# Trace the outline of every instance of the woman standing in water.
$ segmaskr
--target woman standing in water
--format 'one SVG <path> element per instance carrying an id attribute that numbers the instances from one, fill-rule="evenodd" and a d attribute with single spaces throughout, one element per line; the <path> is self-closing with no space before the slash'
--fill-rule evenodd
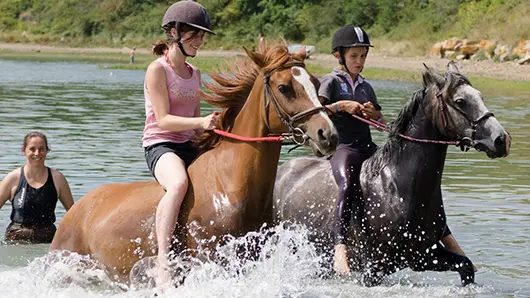
<path id="1" fill-rule="evenodd" d="M 68 183 L 63 174 L 57 170 L 45 166 L 45 160 L 50 149 L 45 135 L 39 132 L 34 131 L 27 134 L 24 138 L 22 152 L 26 159 L 26 165 L 7 174 L 0 184 L 0 208 L 9 200 L 12 206 L 11 221 L 6 230 L 5 239 L 12 241 L 21 241 L 33 243 L 51 243 L 56 230 L 55 221 L 55 208 L 59 199 L 67 212 L 74 203 Z"/>

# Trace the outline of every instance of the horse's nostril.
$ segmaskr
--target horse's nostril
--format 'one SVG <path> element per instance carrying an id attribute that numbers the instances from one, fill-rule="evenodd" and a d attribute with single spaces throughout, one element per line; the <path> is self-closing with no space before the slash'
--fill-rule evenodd
<path id="1" fill-rule="evenodd" d="M 337 134 L 331 129 L 321 128 L 317 130 L 317 134 L 318 142 L 322 148 L 329 148 L 333 149 L 337 146 L 338 142 L 339 139 Z"/>
<path id="2" fill-rule="evenodd" d="M 505 135 L 500 135 L 502 136 L 497 137 L 494 142 L 496 148 L 497 147 L 504 147 L 506 138 Z"/>
<path id="3" fill-rule="evenodd" d="M 325 137 L 324 129 L 320 128 L 320 130 L 319 128 L 317 132 L 318 134 L 319 140 L 326 140 L 326 135 Z"/>

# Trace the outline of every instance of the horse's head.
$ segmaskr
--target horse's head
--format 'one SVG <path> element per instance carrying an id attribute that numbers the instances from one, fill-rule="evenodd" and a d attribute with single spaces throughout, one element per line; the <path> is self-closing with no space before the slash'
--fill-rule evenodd
<path id="1" fill-rule="evenodd" d="M 260 69 L 261 74 L 257 79 L 255 84 L 263 84 L 262 98 L 263 102 L 262 116 L 270 132 L 275 133 L 290 132 L 296 143 L 307 145 L 312 149 L 314 154 L 319 156 L 333 153 L 338 143 L 338 134 L 336 129 L 327 114 L 326 108 L 321 105 L 317 95 L 317 90 L 320 81 L 307 71 L 303 62 L 305 53 L 290 54 L 285 45 L 278 45 L 267 50 L 263 53 L 259 53 L 245 49 L 248 55 Z"/>
<path id="2" fill-rule="evenodd" d="M 449 62 L 447 72 L 443 76 L 436 73 L 425 65 L 427 69 L 423 76 L 424 84 L 426 88 L 433 87 L 432 91 L 435 92 L 433 98 L 433 104 L 434 108 L 433 113 L 438 115 L 436 123 L 440 132 L 449 138 L 459 140 L 462 148 L 467 147 L 472 147 L 479 151 L 484 151 L 489 158 L 503 157 L 508 156 L 511 142 L 509 135 L 491 112 L 485 106 L 481 92 L 471 86 L 470 82 L 465 76 L 461 74 L 453 61 Z"/>

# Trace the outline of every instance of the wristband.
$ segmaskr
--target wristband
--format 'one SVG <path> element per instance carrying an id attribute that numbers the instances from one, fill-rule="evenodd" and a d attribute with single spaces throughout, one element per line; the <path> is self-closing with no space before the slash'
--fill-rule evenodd
<path id="1" fill-rule="evenodd" d="M 378 118 L 376 120 L 377 122 L 381 122 L 379 121 L 383 118 L 381 113 Z"/>
<path id="2" fill-rule="evenodd" d="M 337 103 L 332 104 L 335 106 L 336 112 L 337 114 L 339 111 L 339 107 Z"/>

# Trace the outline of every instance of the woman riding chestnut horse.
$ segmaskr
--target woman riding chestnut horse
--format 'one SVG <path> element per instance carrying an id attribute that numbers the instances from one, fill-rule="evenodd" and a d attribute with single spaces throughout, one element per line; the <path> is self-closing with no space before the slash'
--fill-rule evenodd
<path id="1" fill-rule="evenodd" d="M 202 148 L 207 151 L 199 156 L 188 168 L 189 186 L 181 208 L 175 233 L 174 251 L 179 252 L 185 249 L 215 248 L 224 235 L 240 236 L 272 222 L 272 194 L 282 142 L 246 142 L 220 136 L 211 132 L 202 142 Z M 318 155 L 327 155 L 332 153 L 338 142 L 337 132 L 317 97 L 316 88 L 318 80 L 307 71 L 303 62 L 303 56 L 290 54 L 285 43 L 268 49 L 264 54 L 245 50 L 252 61 L 239 62 L 230 73 L 212 74 L 213 82 L 205 85 L 212 93 L 202 93 L 203 99 L 213 105 L 224 108 L 216 127 L 236 135 L 254 138 L 283 133 L 302 134 L 302 141 Z M 149 181 L 103 185 L 90 192 L 78 201 L 61 221 L 50 250 L 65 250 L 88 255 L 105 266 L 109 272 L 124 281 L 133 265 L 142 258 L 156 254 L 158 249 L 154 230 L 155 214 L 159 202 L 166 192 L 155 180 Z"/>

